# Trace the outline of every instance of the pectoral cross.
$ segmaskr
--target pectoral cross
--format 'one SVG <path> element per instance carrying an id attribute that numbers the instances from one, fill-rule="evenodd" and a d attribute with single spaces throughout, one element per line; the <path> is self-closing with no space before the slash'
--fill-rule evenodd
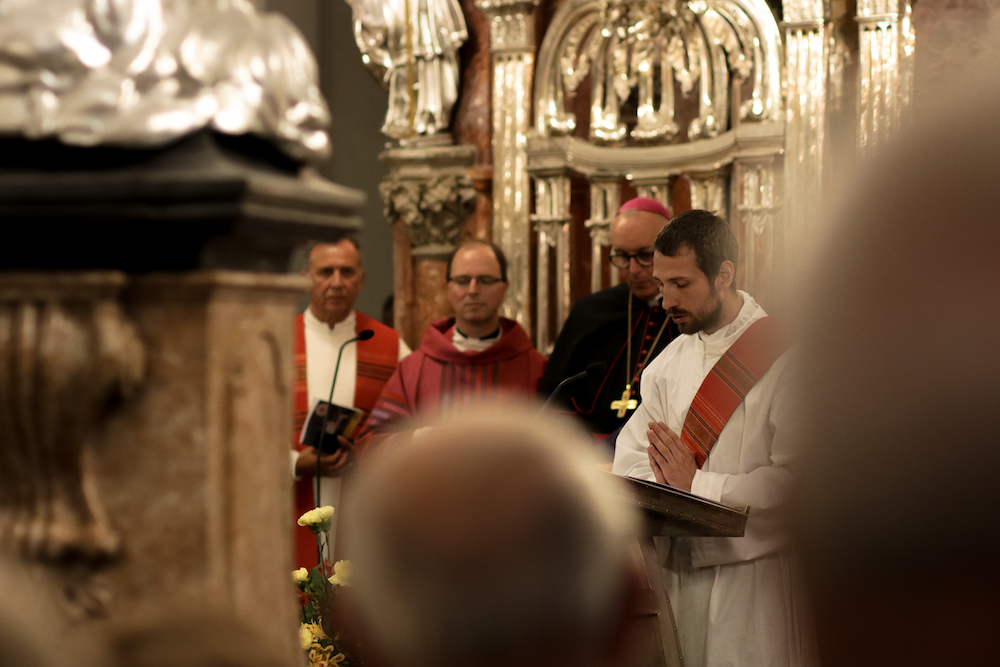
<path id="1" fill-rule="evenodd" d="M 634 410 L 638 404 L 637 400 L 633 399 L 629 399 L 631 391 L 631 384 L 627 384 L 623 392 L 620 400 L 613 401 L 610 405 L 611 409 L 617 410 L 617 417 L 621 418 L 625 416 L 628 410 Z"/>

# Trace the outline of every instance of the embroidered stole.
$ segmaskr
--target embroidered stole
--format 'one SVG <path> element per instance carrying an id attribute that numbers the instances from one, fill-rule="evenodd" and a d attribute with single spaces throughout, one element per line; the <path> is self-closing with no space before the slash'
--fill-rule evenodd
<path id="1" fill-rule="evenodd" d="M 356 332 L 366 329 L 376 330 L 376 335 L 368 341 L 357 341 L 357 366 L 354 401 L 354 407 L 365 412 L 364 417 L 355 433 L 359 431 L 375 404 L 385 383 L 392 375 L 398 363 L 399 349 L 399 338 L 396 332 L 360 312 L 356 312 Z M 295 379 L 293 393 L 293 411 L 292 442 L 295 449 L 303 449 L 298 440 L 310 407 L 308 392 L 304 319 L 304 313 L 294 318 L 293 337 L 293 358 L 295 370 Z M 315 478 L 310 476 L 300 479 L 295 485 L 295 515 L 293 520 L 296 565 L 310 569 L 318 564 L 315 539 L 309 530 L 298 527 L 294 522 L 303 513 L 315 506 L 314 490 Z"/>
<path id="2" fill-rule="evenodd" d="M 782 327 L 774 318 L 764 317 L 751 324 L 719 360 L 702 383 L 688 411 L 680 437 L 683 443 L 695 454 L 698 467 L 702 467 L 721 432 L 746 395 L 788 347 L 788 343 Z"/>
<path id="3" fill-rule="evenodd" d="M 365 420 L 378 399 L 384 385 L 394 372 L 398 362 L 399 351 L 398 334 L 389 328 L 390 335 L 377 331 L 386 327 L 361 312 L 356 312 L 356 332 L 371 328 L 379 334 L 366 341 L 352 343 L 357 346 L 357 366 L 354 401 L 354 407 L 365 411 Z M 294 333 L 293 356 L 295 368 L 295 376 L 293 406 L 293 443 L 296 447 L 310 407 L 307 382 L 304 315 L 300 314 L 294 320 Z"/>

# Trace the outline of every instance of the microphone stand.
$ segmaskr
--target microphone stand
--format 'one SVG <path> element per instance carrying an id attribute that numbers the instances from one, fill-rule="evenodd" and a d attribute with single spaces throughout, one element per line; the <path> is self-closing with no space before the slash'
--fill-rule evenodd
<path id="1" fill-rule="evenodd" d="M 374 331 L 370 329 L 364 329 L 358 335 L 344 342 L 340 347 L 325 412 L 320 431 L 316 456 L 315 485 L 315 493 L 316 507 L 320 507 L 321 490 L 320 464 L 323 448 L 332 400 L 344 348 L 350 343 L 371 339 L 374 335 Z M 322 558 L 322 549 L 320 545 L 320 540 L 317 540 L 317 549 L 318 565 L 325 578 L 326 574 Z"/>
<path id="2" fill-rule="evenodd" d="M 552 403 L 559 393 L 565 386 L 582 379 L 591 374 L 597 374 L 605 370 L 608 366 L 603 362 L 595 362 L 587 366 L 585 370 L 570 377 L 565 379 L 559 383 L 539 410 L 538 414 L 543 413 Z"/>
<path id="3" fill-rule="evenodd" d="M 349 344 L 354 342 L 368 340 L 374 336 L 374 331 L 370 329 L 365 329 L 358 333 L 358 335 L 346 341 L 340 346 L 333 379 L 330 390 L 326 408 L 321 426 L 317 450 L 317 456 L 315 478 L 315 484 L 316 506 L 320 507 L 320 460 L 323 453 L 323 444 L 327 434 L 326 429 L 328 424 L 330 409 L 338 375 L 343 352 L 345 347 Z"/>

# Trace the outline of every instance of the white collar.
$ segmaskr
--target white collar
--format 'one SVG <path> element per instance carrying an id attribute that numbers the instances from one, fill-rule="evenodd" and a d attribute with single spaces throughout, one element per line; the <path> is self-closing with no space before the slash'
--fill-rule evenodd
<path id="1" fill-rule="evenodd" d="M 742 333 L 752 322 L 767 315 L 750 295 L 737 289 L 737 293 L 743 300 L 742 307 L 733 322 L 710 334 L 703 331 L 697 333 L 698 338 L 705 345 L 706 350 L 727 349 Z"/>
<path id="2" fill-rule="evenodd" d="M 498 329 L 496 333 L 484 338 L 471 338 L 466 336 L 459 331 L 456 324 L 453 331 L 452 343 L 455 348 L 462 352 L 469 353 L 474 353 L 481 352 L 487 349 L 497 342 L 502 336 L 502 326 L 498 325 Z"/>
<path id="3" fill-rule="evenodd" d="M 331 327 L 326 323 L 318 319 L 309 306 L 304 313 L 304 321 L 306 326 L 316 332 L 322 334 L 329 336 L 338 336 L 348 332 L 352 333 L 356 331 L 356 312 L 353 308 L 345 319 Z"/>

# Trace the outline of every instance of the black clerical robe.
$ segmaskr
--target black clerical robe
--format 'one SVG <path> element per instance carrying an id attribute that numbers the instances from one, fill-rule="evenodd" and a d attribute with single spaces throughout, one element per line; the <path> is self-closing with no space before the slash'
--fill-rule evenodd
<path id="1" fill-rule="evenodd" d="M 623 284 L 582 297 L 576 302 L 558 337 L 540 386 L 540 394 L 543 398 L 549 395 L 560 381 L 583 370 L 592 362 L 604 362 L 608 367 L 601 377 L 590 377 L 566 387 L 557 400 L 561 407 L 577 414 L 593 433 L 608 434 L 620 427 L 634 411 L 630 410 L 621 418 L 611 406 L 612 402 L 621 399 L 623 390 L 647 355 L 665 321 L 666 327 L 656 344 L 650 359 L 654 358 L 679 332 L 662 308 L 654 307 L 632 295 L 627 285 Z M 630 369 L 626 370 L 626 339 L 629 297 L 632 301 L 632 349 Z M 639 383 L 635 382 L 631 389 L 631 399 L 640 400 Z"/>

